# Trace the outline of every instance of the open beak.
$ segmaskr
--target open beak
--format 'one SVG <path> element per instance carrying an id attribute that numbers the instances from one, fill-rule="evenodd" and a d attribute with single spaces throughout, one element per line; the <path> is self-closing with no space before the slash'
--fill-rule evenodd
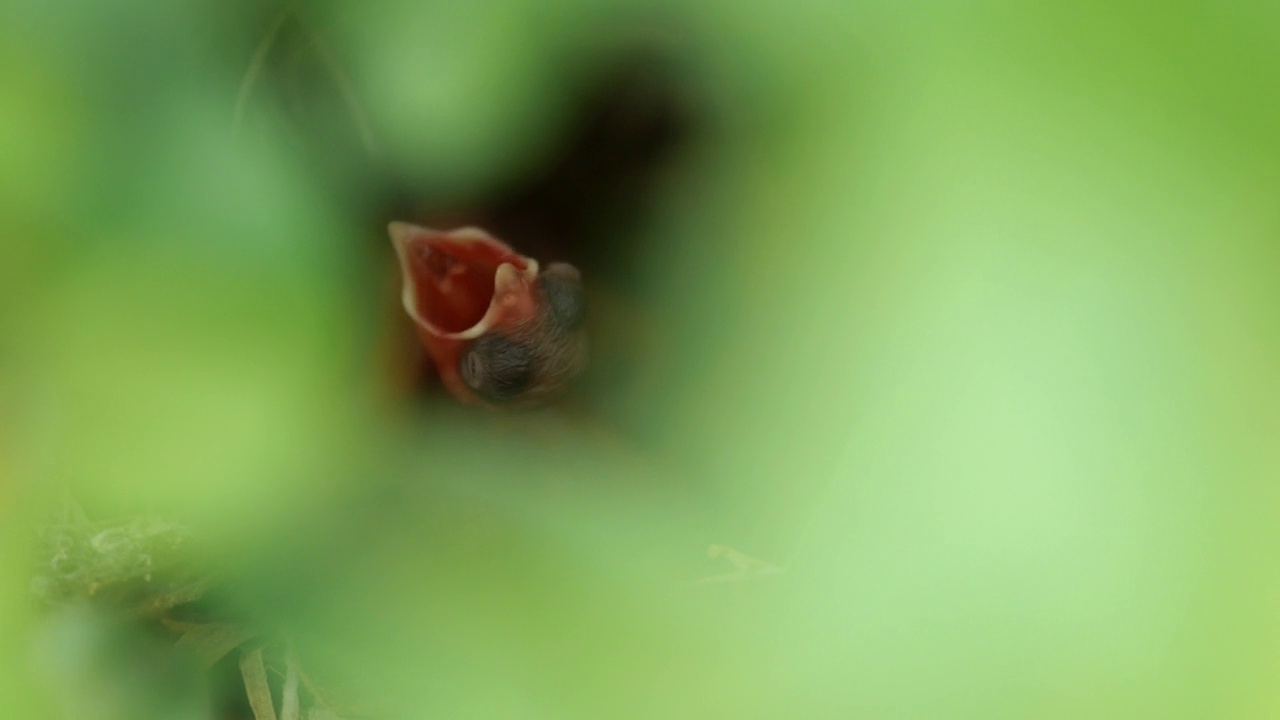
<path id="1" fill-rule="evenodd" d="M 465 403 L 484 404 L 460 377 L 459 362 L 466 349 L 475 339 L 494 331 L 512 330 L 538 314 L 538 303 L 535 288 L 540 266 L 535 260 L 521 255 L 484 231 L 471 227 L 442 231 L 401 222 L 391 222 L 388 230 L 399 260 L 403 279 L 402 299 L 405 310 L 415 323 L 443 383 L 454 396 Z"/>
<path id="2" fill-rule="evenodd" d="M 441 231 L 401 222 L 391 222 L 388 230 L 399 259 L 403 280 L 402 300 L 407 313 L 426 332 L 438 338 L 462 341 L 474 339 L 495 328 L 533 314 L 532 289 L 539 270 L 537 261 L 518 254 L 511 248 L 482 230 L 470 227 L 449 231 Z"/>

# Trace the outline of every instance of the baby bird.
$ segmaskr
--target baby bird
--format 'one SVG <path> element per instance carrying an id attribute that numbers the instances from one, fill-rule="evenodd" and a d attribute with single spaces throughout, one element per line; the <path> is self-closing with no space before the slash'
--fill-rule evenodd
<path id="1" fill-rule="evenodd" d="M 445 232 L 405 222 L 392 222 L 387 228 L 401 268 L 403 304 L 446 389 L 461 402 L 492 407 L 526 407 L 544 404 L 563 392 L 586 367 L 585 303 L 580 272 L 569 263 L 553 262 L 544 267 L 484 231 L 470 226 Z"/>

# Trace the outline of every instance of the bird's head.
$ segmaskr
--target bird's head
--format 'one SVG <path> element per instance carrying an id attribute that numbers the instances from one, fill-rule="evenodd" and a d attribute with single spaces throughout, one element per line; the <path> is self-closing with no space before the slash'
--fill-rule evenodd
<path id="1" fill-rule="evenodd" d="M 403 282 L 402 301 L 449 391 L 462 402 L 495 406 L 524 406 L 544 403 L 566 388 L 586 365 L 585 309 L 581 273 L 568 263 L 551 263 L 543 267 L 482 230 L 469 227 L 444 232 L 403 222 L 392 222 L 388 229 L 401 266 Z"/>

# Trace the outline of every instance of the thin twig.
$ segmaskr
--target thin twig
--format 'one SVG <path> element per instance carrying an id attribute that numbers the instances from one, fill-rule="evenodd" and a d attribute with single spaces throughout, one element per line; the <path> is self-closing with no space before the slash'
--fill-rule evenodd
<path id="1" fill-rule="evenodd" d="M 351 82 L 337 61 L 328 44 L 320 34 L 313 30 L 308 30 L 313 43 L 320 54 L 353 118 L 365 149 L 371 156 L 376 156 L 378 152 L 373 133 L 368 117 L 357 97 Z"/>
<path id="2" fill-rule="evenodd" d="M 331 700 L 324 691 L 322 691 L 314 680 L 304 669 L 299 666 L 295 665 L 298 675 L 303 687 L 311 697 L 314 705 L 320 705 L 331 708 L 334 706 Z"/>
<path id="3" fill-rule="evenodd" d="M 286 650 L 286 664 L 287 672 L 282 689 L 281 720 L 299 720 L 299 695 L 298 691 L 299 679 L 298 666 L 291 647 Z"/>
<path id="4" fill-rule="evenodd" d="M 250 705 L 256 720 L 276 720 L 274 703 L 267 677 L 262 648 L 259 647 L 250 652 L 243 653 L 240 660 L 240 667 Z"/>
<path id="5" fill-rule="evenodd" d="M 285 21 L 294 9 L 291 3 L 276 18 L 259 44 L 243 79 L 237 95 L 233 118 L 232 128 L 234 132 L 240 128 L 246 107 L 254 86 L 265 64 L 266 59 Z"/>
<path id="6" fill-rule="evenodd" d="M 165 623 L 168 628 L 183 632 L 175 644 L 175 648 L 193 653 L 200 661 L 203 669 L 208 670 L 229 653 L 254 637 L 255 633 L 241 626 L 230 624 L 209 624 Z"/>
<path id="7" fill-rule="evenodd" d="M 729 546 L 721 545 L 710 545 L 707 554 L 710 559 L 724 558 L 734 569 L 730 572 L 706 577 L 693 581 L 694 585 L 705 585 L 748 580 L 763 576 L 781 574 L 783 569 L 769 562 L 749 556 Z"/>

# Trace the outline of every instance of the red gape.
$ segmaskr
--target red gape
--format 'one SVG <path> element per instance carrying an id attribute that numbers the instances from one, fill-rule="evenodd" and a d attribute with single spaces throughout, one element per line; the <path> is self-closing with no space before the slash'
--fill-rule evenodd
<path id="1" fill-rule="evenodd" d="M 459 361 L 468 344 L 488 332 L 514 328 L 535 317 L 539 310 L 536 284 L 539 268 L 537 261 L 520 255 L 503 242 L 476 228 L 442 231 L 394 221 L 388 229 L 399 259 L 403 280 L 402 301 L 446 388 L 460 401 L 470 404 L 484 404 L 463 381 L 459 372 Z"/>

